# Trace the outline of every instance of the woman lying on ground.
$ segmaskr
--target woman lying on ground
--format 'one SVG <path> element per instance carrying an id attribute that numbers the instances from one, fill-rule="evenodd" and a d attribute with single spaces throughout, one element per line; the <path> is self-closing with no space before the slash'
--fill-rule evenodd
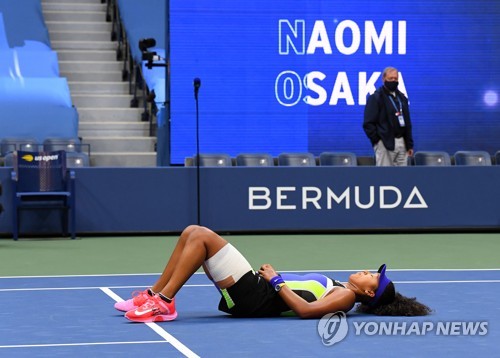
<path id="1" fill-rule="evenodd" d="M 219 290 L 222 296 L 219 305 L 219 310 L 238 317 L 269 317 L 293 313 L 302 318 L 321 318 L 326 314 L 340 311 L 347 312 L 359 301 L 358 311 L 382 315 L 414 316 L 430 314 L 430 309 L 413 298 L 408 298 L 396 293 L 394 285 L 385 274 L 386 266 L 382 265 L 376 274 L 364 271 L 350 275 L 347 283 L 339 282 L 320 274 L 278 274 L 270 264 L 264 264 L 256 273 L 240 252 L 224 239 L 208 228 L 192 225 L 183 231 L 173 252 L 162 274 L 152 287 L 136 294 L 133 298 L 115 304 L 116 309 L 126 312 L 125 317 L 131 321 L 142 322 L 154 322 L 174 320 L 177 316 L 174 297 L 187 280 L 201 267 Z"/>

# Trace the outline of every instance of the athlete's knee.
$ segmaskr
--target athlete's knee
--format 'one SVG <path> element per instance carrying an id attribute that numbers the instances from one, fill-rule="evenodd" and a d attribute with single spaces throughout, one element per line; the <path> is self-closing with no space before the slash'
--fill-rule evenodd
<path id="1" fill-rule="evenodd" d="M 221 239 L 219 235 L 214 232 L 206 227 L 200 226 L 196 226 L 190 233 L 188 237 L 188 241 L 202 242 L 207 245 L 214 241 L 216 241 Z"/>
<path id="2" fill-rule="evenodd" d="M 200 228 L 201 228 L 201 226 L 192 224 L 186 227 L 183 231 L 181 235 L 184 236 L 189 236 L 195 231 Z"/>

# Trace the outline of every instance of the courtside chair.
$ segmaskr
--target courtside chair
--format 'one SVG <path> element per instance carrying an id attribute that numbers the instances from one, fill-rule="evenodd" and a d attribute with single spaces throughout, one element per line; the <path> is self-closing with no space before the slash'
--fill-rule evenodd
<path id="1" fill-rule="evenodd" d="M 67 168 L 73 168 L 88 167 L 90 166 L 90 162 L 89 157 L 86 153 L 82 152 L 66 152 L 66 164 Z"/>
<path id="2" fill-rule="evenodd" d="M 495 153 L 495 157 L 496 165 L 500 165 L 500 150 Z"/>
<path id="3" fill-rule="evenodd" d="M 261 167 L 265 167 L 274 166 L 274 161 L 273 157 L 269 154 L 263 153 L 244 153 L 236 155 L 236 165 L 238 166 Z"/>
<path id="4" fill-rule="evenodd" d="M 232 166 L 232 160 L 230 156 L 226 154 L 219 153 L 215 154 L 199 154 L 200 161 L 199 167 L 228 167 Z M 197 157 L 196 154 L 193 158 L 193 165 L 197 167 Z"/>
<path id="5" fill-rule="evenodd" d="M 476 166 L 490 166 L 492 165 L 491 161 L 491 157 L 489 153 L 485 151 L 457 151 L 454 155 L 455 161 L 455 165 Z"/>
<path id="6" fill-rule="evenodd" d="M 14 153 L 12 152 L 9 153 L 8 152 L 4 158 L 4 166 L 7 167 L 13 167 L 14 165 Z"/>
<path id="7" fill-rule="evenodd" d="M 79 138 L 46 138 L 43 143 L 43 151 L 54 151 L 63 150 L 67 152 L 81 152 L 81 142 Z"/>
<path id="8" fill-rule="evenodd" d="M 75 239 L 75 172 L 66 170 L 66 152 L 62 151 L 50 152 L 30 152 L 16 151 L 14 155 L 14 169 L 11 174 L 12 184 L 12 227 L 14 241 L 18 239 L 21 220 L 21 212 L 25 210 L 60 210 L 63 234 L 67 235 L 69 225 L 72 239 Z"/>
<path id="9" fill-rule="evenodd" d="M 419 151 L 414 154 L 414 161 L 416 166 L 451 166 L 451 160 L 450 156 L 447 152 L 441 151 Z"/>
<path id="10" fill-rule="evenodd" d="M 38 151 L 38 145 L 37 141 L 33 138 L 3 138 L 0 142 L 0 154 L 3 158 L 9 153 L 11 153 L 17 150 L 26 151 L 31 152 Z"/>
<path id="11" fill-rule="evenodd" d="M 319 162 L 321 166 L 357 166 L 357 158 L 354 153 L 346 152 L 322 152 L 319 158 Z"/>
<path id="12" fill-rule="evenodd" d="M 316 161 L 314 155 L 311 153 L 302 152 L 304 153 L 283 153 L 279 154 L 278 158 L 278 162 L 279 166 L 292 166 L 296 167 L 305 166 L 316 166 Z"/>

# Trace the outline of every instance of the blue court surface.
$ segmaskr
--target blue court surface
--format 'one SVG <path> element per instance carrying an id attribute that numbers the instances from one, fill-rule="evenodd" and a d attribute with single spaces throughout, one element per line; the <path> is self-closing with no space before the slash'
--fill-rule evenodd
<path id="1" fill-rule="evenodd" d="M 116 300 L 128 299 L 132 291 L 149 286 L 156 280 L 156 274 L 40 277 L 0 277 L 0 356 L 9 357 L 127 356 L 196 357 L 266 357 L 284 355 L 292 357 L 347 356 L 375 355 L 380 356 L 420 356 L 443 355 L 456 357 L 483 356 L 498 356 L 500 309 L 500 270 L 391 270 L 390 275 L 398 291 L 407 296 L 416 297 L 434 310 L 432 315 L 424 317 L 380 317 L 352 312 L 347 315 L 347 331 L 343 331 L 345 338 L 331 345 L 331 340 L 322 340 L 318 331 L 319 319 L 303 320 L 293 317 L 246 319 L 233 318 L 217 310 L 219 294 L 203 274 L 195 274 L 176 296 L 179 317 L 176 321 L 146 324 L 128 322 L 113 306 Z M 351 271 L 322 272 L 341 281 L 346 280 Z M 339 331 L 331 330 L 330 335 L 336 335 Z"/>

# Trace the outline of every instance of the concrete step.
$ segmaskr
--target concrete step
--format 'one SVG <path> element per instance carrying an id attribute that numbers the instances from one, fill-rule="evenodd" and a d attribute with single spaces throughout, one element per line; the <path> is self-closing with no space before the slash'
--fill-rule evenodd
<path id="1" fill-rule="evenodd" d="M 92 153 L 106 152 L 110 153 L 119 152 L 154 152 L 155 146 L 156 138 L 152 137 L 113 137 L 84 137 L 82 142 L 90 145 Z"/>
<path id="2" fill-rule="evenodd" d="M 80 123 L 85 122 L 118 122 L 116 121 L 125 122 L 140 122 L 141 116 L 143 109 L 139 108 L 78 108 L 79 118 Z"/>
<path id="3" fill-rule="evenodd" d="M 79 72 L 120 72 L 123 67 L 122 63 L 115 61 L 59 61 L 60 72 L 68 73 Z"/>
<path id="4" fill-rule="evenodd" d="M 156 153 L 140 152 L 138 153 L 92 153 L 90 160 L 92 166 L 103 167 L 156 167 Z"/>
<path id="5" fill-rule="evenodd" d="M 93 51 L 79 50 L 60 50 L 56 53 L 58 53 L 58 57 L 59 61 L 79 61 L 83 62 L 92 61 L 116 61 L 116 51 L 112 50 Z M 124 64 L 120 62 L 123 65 Z"/>
<path id="6" fill-rule="evenodd" d="M 68 82 L 70 90 L 72 94 L 80 94 L 87 93 L 91 94 L 93 93 L 116 94 L 128 94 L 129 84 L 125 82 L 73 82 Z"/>
<path id="7" fill-rule="evenodd" d="M 111 41 L 111 36 L 110 32 L 102 31 L 78 31 L 75 30 L 71 31 L 50 31 L 50 37 L 51 41 L 84 41 L 103 42 L 107 42 Z"/>
<path id="8" fill-rule="evenodd" d="M 103 72 L 69 72 L 61 71 L 60 74 L 61 77 L 67 77 L 68 81 L 77 82 L 84 82 L 82 81 L 91 82 L 100 82 L 98 81 L 107 82 L 118 82 L 122 81 L 122 72 L 115 71 Z"/>
<path id="9" fill-rule="evenodd" d="M 50 33 L 54 32 L 63 31 L 101 31 L 106 32 L 110 34 L 112 30 L 112 22 L 83 22 L 61 21 L 46 21 L 47 27 Z"/>
<path id="10" fill-rule="evenodd" d="M 79 136 L 83 137 L 84 139 L 88 137 L 124 137 L 149 136 L 149 122 L 84 122 L 80 121 L 79 126 Z"/>
<path id="11" fill-rule="evenodd" d="M 83 22 L 106 22 L 106 13 L 103 11 L 77 11 L 79 12 L 71 11 L 65 11 L 47 10 L 43 12 L 45 21 L 60 21 Z"/>
<path id="12" fill-rule="evenodd" d="M 52 2 L 42 2 L 42 8 L 43 12 L 50 11 L 59 11 L 76 12 L 80 12 L 82 11 L 87 12 L 91 11 L 92 12 L 99 12 L 106 11 L 106 4 L 102 4 L 99 2 L 91 2 L 93 3 L 87 2 L 88 3 L 77 1 L 78 2 L 67 1 L 65 2 L 54 3 Z"/>
<path id="13" fill-rule="evenodd" d="M 74 105 L 78 108 L 119 108 L 129 108 L 132 97 L 131 95 L 97 94 L 98 95 L 88 94 L 72 94 L 71 96 Z"/>
<path id="14" fill-rule="evenodd" d="M 51 41 L 51 46 L 53 50 L 96 50 L 117 50 L 117 43 L 109 41 Z"/>

